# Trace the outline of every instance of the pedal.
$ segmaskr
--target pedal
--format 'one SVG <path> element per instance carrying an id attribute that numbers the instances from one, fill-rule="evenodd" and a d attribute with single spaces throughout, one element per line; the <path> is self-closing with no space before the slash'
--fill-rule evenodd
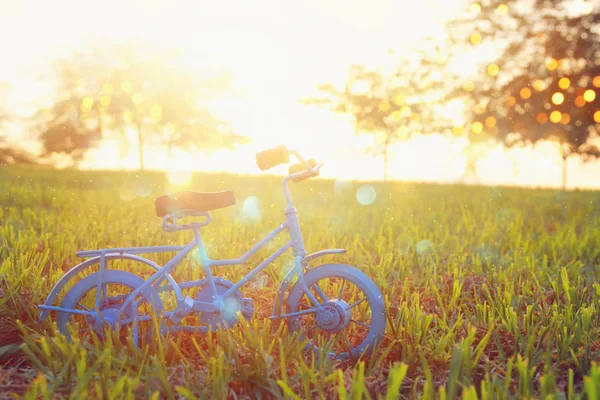
<path id="1" fill-rule="evenodd" d="M 191 297 L 187 296 L 183 301 L 179 303 L 177 307 L 170 316 L 169 319 L 173 324 L 179 324 L 183 318 L 184 318 L 193 311 L 194 301 Z"/>
<path id="2" fill-rule="evenodd" d="M 253 309 L 252 304 L 252 299 L 250 298 L 243 298 L 241 306 L 241 312 L 243 316 L 246 320 L 250 320 L 252 317 L 255 310 Z"/>

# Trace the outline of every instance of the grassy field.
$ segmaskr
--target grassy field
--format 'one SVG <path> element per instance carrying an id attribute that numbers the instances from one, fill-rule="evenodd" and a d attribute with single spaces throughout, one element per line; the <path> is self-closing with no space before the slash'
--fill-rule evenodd
<path id="1" fill-rule="evenodd" d="M 292 185 L 308 252 L 329 248 L 347 248 L 348 254 L 324 258 L 353 265 L 371 276 L 384 294 L 389 317 L 384 341 L 374 355 L 351 366 L 301 351 L 304 343 L 283 324 L 276 325 L 260 318 L 269 313 L 277 286 L 290 255 L 275 262 L 263 277 L 243 288 L 244 297 L 254 297 L 255 318 L 226 332 L 209 335 L 181 334 L 158 340 L 141 350 L 111 337 L 104 342 L 75 339 L 70 345 L 57 333 L 51 317 L 37 325 L 38 308 L 61 275 L 82 260 L 75 258 L 76 250 L 130 246 L 183 244 L 190 240 L 190 232 L 164 233 L 154 212 L 153 197 L 176 190 L 163 175 L 64 171 L 2 167 L 0 173 L 0 393 L 3 397 L 48 398 L 326 398 L 494 398 L 531 397 L 598 398 L 600 394 L 600 339 L 600 193 L 393 183 L 373 183 L 377 198 L 371 205 L 359 205 L 356 194 L 361 184 L 318 180 Z M 214 221 L 202 231 L 212 258 L 238 257 L 283 220 L 283 199 L 279 178 L 197 174 L 189 187 L 201 191 L 234 189 L 238 205 L 211 213 Z M 172 274 L 179 280 L 200 279 L 203 270 L 191 256 Z M 217 268 L 217 274 L 235 281 L 262 259 L 264 251 L 240 270 Z M 166 254 L 152 259 L 165 262 Z"/>

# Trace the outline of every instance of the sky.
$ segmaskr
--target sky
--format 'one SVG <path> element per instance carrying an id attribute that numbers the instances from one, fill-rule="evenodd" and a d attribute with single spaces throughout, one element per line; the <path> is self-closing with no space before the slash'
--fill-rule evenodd
<path id="1" fill-rule="evenodd" d="M 394 53 L 422 45 L 424 37 L 444 35 L 444 21 L 469 8 L 468 0 L 425 0 L 417 1 L 393 0 L 213 1 L 108 0 L 101 2 L 62 0 L 48 1 L 0 0 L 0 46 L 4 60 L 0 63 L 0 81 L 12 84 L 6 103 L 13 109 L 25 114 L 45 99 L 49 89 L 38 77 L 49 72 L 49 65 L 53 59 L 89 42 L 139 41 L 149 43 L 158 48 L 179 48 L 187 66 L 203 76 L 225 70 L 233 77 L 233 89 L 209 105 L 216 115 L 229 121 L 236 131 L 253 139 L 252 143 L 233 152 L 219 151 L 208 154 L 175 153 L 168 161 L 160 148 L 148 149 L 146 164 L 149 168 L 181 170 L 224 170 L 243 173 L 260 173 L 254 162 L 255 152 L 282 143 L 324 163 L 321 176 L 342 179 L 381 179 L 382 160 L 364 154 L 369 137 L 355 137 L 351 121 L 328 111 L 300 104 L 297 100 L 317 94 L 316 85 L 323 83 L 344 84 L 350 64 L 393 65 Z M 455 182 L 463 175 L 467 142 L 462 139 L 449 139 L 434 135 L 398 144 L 391 149 L 390 177 L 401 180 Z M 507 152 L 499 148 L 474 148 L 481 157 L 477 183 L 559 187 L 561 166 L 558 152 L 550 143 L 537 148 Z M 87 155 L 82 168 L 137 168 L 135 142 L 128 148 L 110 141 Z M 600 164 L 584 164 L 573 158 L 569 164 L 570 187 L 600 187 Z M 11 131 L 11 140 L 29 144 L 27 132 Z M 465 73 L 475 72 L 476 64 L 467 60 L 461 67 Z"/>

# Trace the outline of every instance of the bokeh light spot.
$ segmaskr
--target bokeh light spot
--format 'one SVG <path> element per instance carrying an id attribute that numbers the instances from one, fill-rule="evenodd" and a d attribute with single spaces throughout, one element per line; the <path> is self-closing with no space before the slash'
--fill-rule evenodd
<path id="1" fill-rule="evenodd" d="M 474 90 L 474 83 L 471 81 L 467 81 L 469 82 L 465 83 L 463 89 L 468 92 L 470 92 Z"/>
<path id="2" fill-rule="evenodd" d="M 498 12 L 503 15 L 508 13 L 508 6 L 505 4 L 500 4 L 497 9 Z"/>
<path id="3" fill-rule="evenodd" d="M 571 119 L 570 115 L 567 113 L 563 113 L 560 122 L 561 124 L 566 125 L 570 123 Z"/>
<path id="4" fill-rule="evenodd" d="M 149 180 L 148 180 L 144 178 L 139 178 L 136 183 L 136 188 L 135 190 L 138 197 L 144 198 L 148 197 L 152 192 L 152 186 Z"/>
<path id="5" fill-rule="evenodd" d="M 594 87 L 599 88 L 600 88 L 600 76 L 596 76 L 594 77 L 592 82 Z"/>
<path id="6" fill-rule="evenodd" d="M 397 94 L 394 98 L 394 102 L 397 106 L 401 106 L 405 104 L 405 97 L 401 94 Z"/>
<path id="7" fill-rule="evenodd" d="M 135 199 L 136 197 L 135 185 L 132 184 L 132 182 L 124 182 L 120 187 L 119 194 L 120 198 L 125 201 L 131 201 Z"/>
<path id="8" fill-rule="evenodd" d="M 162 112 L 163 114 L 162 106 L 158 105 L 153 105 L 151 108 L 151 116 L 158 120 L 162 118 Z"/>
<path id="9" fill-rule="evenodd" d="M 496 118 L 493 116 L 488 116 L 485 121 L 485 125 L 490 128 L 492 128 L 496 126 Z"/>
<path id="10" fill-rule="evenodd" d="M 538 113 L 536 117 L 536 121 L 541 125 L 545 124 L 548 120 L 548 117 L 546 113 L 542 112 L 540 113 Z"/>
<path id="11" fill-rule="evenodd" d="M 473 123 L 471 129 L 472 127 L 472 132 L 476 134 L 480 134 L 483 130 L 483 126 L 481 122 L 477 121 Z"/>
<path id="12" fill-rule="evenodd" d="M 364 184 L 359 187 L 356 193 L 356 198 L 358 202 L 362 205 L 371 205 L 376 199 L 376 190 L 372 185 Z"/>
<path id="13" fill-rule="evenodd" d="M 260 200 L 255 196 L 250 196 L 244 200 L 242 207 L 242 211 L 244 218 L 251 220 L 261 220 Z"/>
<path id="14" fill-rule="evenodd" d="M 82 112 L 89 112 L 91 109 L 94 103 L 94 99 L 93 98 L 89 96 L 85 96 L 82 100 L 81 104 L 81 108 Z"/>
<path id="15" fill-rule="evenodd" d="M 532 93 L 530 88 L 526 87 L 520 90 L 520 97 L 525 100 L 530 98 Z"/>
<path id="16" fill-rule="evenodd" d="M 397 252 L 402 255 L 406 255 L 409 253 L 411 248 L 413 244 L 413 239 L 408 235 L 402 235 L 395 239 L 395 247 Z"/>
<path id="17" fill-rule="evenodd" d="M 470 7 L 470 12 L 476 14 L 480 12 L 481 11 L 481 7 L 480 4 L 476 3 L 473 3 Z"/>
<path id="18" fill-rule="evenodd" d="M 553 71 L 557 69 L 558 65 L 557 59 L 551 58 L 546 61 L 546 66 L 548 70 Z"/>
<path id="19" fill-rule="evenodd" d="M 546 86 L 545 82 L 543 80 L 539 79 L 538 79 L 534 81 L 533 86 L 534 90 L 540 92 L 544 90 L 545 90 Z"/>
<path id="20" fill-rule="evenodd" d="M 513 96 L 508 96 L 505 101 L 505 105 L 508 107 L 514 107 L 516 103 L 516 98 Z"/>
<path id="21" fill-rule="evenodd" d="M 581 107 L 585 106 L 586 103 L 585 99 L 581 96 L 577 96 L 575 100 L 575 104 L 576 106 L 581 108 Z"/>
<path id="22" fill-rule="evenodd" d="M 481 35 L 477 33 L 476 34 L 472 34 L 470 37 L 470 42 L 474 45 L 480 44 L 482 39 Z"/>
<path id="23" fill-rule="evenodd" d="M 488 65 L 487 69 L 487 73 L 491 76 L 497 76 L 499 72 L 499 67 L 496 63 Z"/>
<path id="24" fill-rule="evenodd" d="M 552 96 L 552 102 L 553 104 L 558 105 L 562 104 L 564 101 L 564 96 L 563 94 L 559 92 L 555 92 Z"/>
<path id="25" fill-rule="evenodd" d="M 568 89 L 570 86 L 570 79 L 566 77 L 564 77 L 560 79 L 558 83 L 559 88 L 563 89 L 564 90 Z"/>
<path id="26" fill-rule="evenodd" d="M 125 92 L 127 93 L 128 92 L 132 89 L 132 86 L 131 82 L 127 81 L 124 81 L 121 85 L 121 89 Z"/>
<path id="27" fill-rule="evenodd" d="M 137 93 L 132 96 L 132 102 L 137 105 L 141 104 L 143 101 L 143 96 L 141 94 Z"/>
<path id="28" fill-rule="evenodd" d="M 596 93 L 595 92 L 593 89 L 589 89 L 585 91 L 583 97 L 586 102 L 590 102 L 594 101 L 596 97 Z"/>
<path id="29" fill-rule="evenodd" d="M 417 254 L 422 256 L 432 254 L 435 250 L 433 243 L 431 240 L 420 240 L 416 245 L 416 250 Z"/>
<path id="30" fill-rule="evenodd" d="M 598 111 L 596 111 L 593 116 L 594 120 L 596 123 L 600 123 L 600 110 Z"/>
<path id="31" fill-rule="evenodd" d="M 562 118 L 562 114 L 560 111 L 556 110 L 550 114 L 550 120 L 554 123 L 559 123 Z"/>
<path id="32" fill-rule="evenodd" d="M 385 101 L 381 101 L 379 105 L 379 108 L 381 112 L 387 112 L 390 108 L 390 104 L 389 102 L 384 100 Z"/>
<path id="33" fill-rule="evenodd" d="M 223 300 L 224 306 L 224 307 L 222 312 L 225 319 L 230 320 L 236 317 L 237 313 L 241 310 L 241 306 L 238 301 L 235 297 L 227 297 Z"/>
<path id="34" fill-rule="evenodd" d="M 110 105 L 111 101 L 111 97 L 107 95 L 105 95 L 101 97 L 100 102 L 102 107 L 106 108 Z"/>

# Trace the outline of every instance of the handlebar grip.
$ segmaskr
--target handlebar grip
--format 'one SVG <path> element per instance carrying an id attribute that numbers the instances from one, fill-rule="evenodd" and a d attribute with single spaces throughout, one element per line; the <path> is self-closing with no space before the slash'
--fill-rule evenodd
<path id="1" fill-rule="evenodd" d="M 289 173 L 290 175 L 296 173 L 304 171 L 308 171 L 306 165 L 301 163 L 296 163 L 298 164 L 291 165 L 289 168 Z M 294 182 L 299 182 L 308 178 L 312 176 L 318 176 L 319 172 L 317 171 L 316 175 L 308 175 L 301 177 L 293 179 Z M 306 161 L 310 166 L 314 168 L 317 164 L 317 163 L 314 159 L 310 159 Z"/>
<path id="2" fill-rule="evenodd" d="M 290 162 L 289 161 L 289 153 L 287 149 L 284 145 L 280 145 L 274 148 L 262 151 L 256 154 L 256 163 L 259 168 L 264 171 L 272 168 L 278 165 Z"/>

